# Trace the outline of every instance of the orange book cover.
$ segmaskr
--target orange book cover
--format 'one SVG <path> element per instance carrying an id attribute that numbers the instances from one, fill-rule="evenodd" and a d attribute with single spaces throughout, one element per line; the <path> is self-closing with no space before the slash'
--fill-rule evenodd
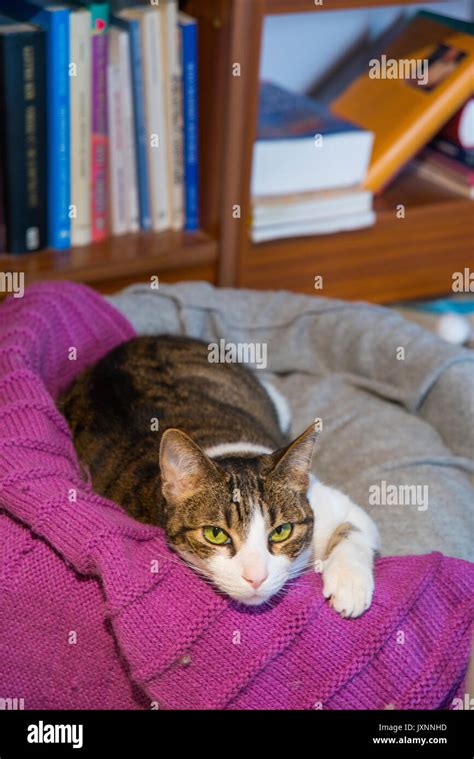
<path id="1" fill-rule="evenodd" d="M 378 193 L 418 151 L 429 141 L 472 94 L 474 78 L 474 37 L 460 28 L 453 28 L 440 20 L 420 15 L 413 19 L 383 55 L 370 61 L 367 72 L 357 78 L 330 106 L 337 115 L 375 132 L 375 139 L 371 162 L 364 187 Z"/>

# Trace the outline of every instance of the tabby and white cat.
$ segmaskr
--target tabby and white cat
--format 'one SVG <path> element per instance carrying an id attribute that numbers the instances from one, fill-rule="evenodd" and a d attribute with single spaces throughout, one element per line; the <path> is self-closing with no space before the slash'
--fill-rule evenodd
<path id="1" fill-rule="evenodd" d="M 284 400 L 273 388 L 268 390 L 243 365 L 209 363 L 207 344 L 184 337 L 156 336 L 135 338 L 117 347 L 91 368 L 82 373 L 62 397 L 59 405 L 71 428 L 79 458 L 89 468 L 95 490 L 119 503 L 134 518 L 163 527 L 171 546 L 198 571 L 210 578 L 220 591 L 247 605 L 262 604 L 280 591 L 288 579 L 310 569 L 323 572 L 323 593 L 341 615 L 356 617 L 370 606 L 373 590 L 373 556 L 378 547 L 377 529 L 367 514 L 342 493 L 317 481 L 309 472 L 317 434 L 313 425 L 290 444 L 280 424 Z"/>

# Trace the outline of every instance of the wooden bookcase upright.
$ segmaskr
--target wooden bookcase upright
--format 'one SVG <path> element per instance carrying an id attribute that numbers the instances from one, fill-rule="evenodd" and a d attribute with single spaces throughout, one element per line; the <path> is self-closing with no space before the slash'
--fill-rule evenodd
<path id="1" fill-rule="evenodd" d="M 378 302 L 437 295 L 450 291 L 452 273 L 474 264 L 473 231 L 473 202 L 403 173 L 376 202 L 377 222 L 374 227 L 359 231 L 254 244 L 249 239 L 251 162 L 257 124 L 260 53 L 263 21 L 266 14 L 309 12 L 315 13 L 376 6 L 413 4 L 414 0 L 367 0 L 360 2 L 348 0 L 324 0 L 321 6 L 311 0 L 188 0 L 186 10 L 199 19 L 201 144 L 201 170 L 204 228 L 217 234 L 219 245 L 219 285 L 257 288 L 282 288 L 314 294 L 314 275 L 324 275 L 324 295 L 352 299 L 362 298 Z M 405 205 L 406 215 L 402 221 L 395 215 L 399 204 Z M 232 76 L 233 63 L 241 63 L 241 76 Z M 235 219 L 231 211 L 237 203 L 241 209 L 241 219 Z"/>

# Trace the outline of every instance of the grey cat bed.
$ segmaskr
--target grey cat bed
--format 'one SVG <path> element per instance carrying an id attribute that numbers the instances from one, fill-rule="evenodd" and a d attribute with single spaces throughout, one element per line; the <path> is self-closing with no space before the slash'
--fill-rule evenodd
<path id="1" fill-rule="evenodd" d="M 285 292 L 261 292 L 215 288 L 205 283 L 184 283 L 151 289 L 149 285 L 134 285 L 108 299 L 129 319 L 138 334 L 180 333 L 212 342 L 266 345 L 267 369 L 256 369 L 259 376 L 269 379 L 287 398 L 292 412 L 291 433 L 296 436 L 317 417 L 324 423 L 312 469 L 321 480 L 346 492 L 373 516 L 381 531 L 384 554 L 426 553 L 435 550 L 473 561 L 474 499 L 474 352 L 447 343 L 388 309 L 367 304 L 296 295 Z"/>

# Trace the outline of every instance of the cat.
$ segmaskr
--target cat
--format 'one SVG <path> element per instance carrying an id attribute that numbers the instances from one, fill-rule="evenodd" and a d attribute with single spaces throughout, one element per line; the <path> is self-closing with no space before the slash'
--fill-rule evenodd
<path id="1" fill-rule="evenodd" d="M 379 544 L 377 528 L 367 514 L 342 493 L 319 482 L 310 472 L 317 431 L 314 423 L 293 441 L 287 440 L 283 417 L 288 417 L 286 401 L 272 386 L 265 386 L 248 367 L 238 364 L 210 363 L 207 344 L 190 338 L 163 335 L 134 338 L 120 345 L 80 375 L 60 398 L 59 407 L 69 424 L 80 461 L 88 467 L 96 491 L 120 504 L 134 518 L 164 528 L 170 546 L 187 562 L 231 598 L 247 605 L 260 605 L 280 593 L 289 579 L 309 569 L 323 572 L 323 594 L 342 616 L 357 617 L 369 607 L 373 592 L 373 558 Z"/>

